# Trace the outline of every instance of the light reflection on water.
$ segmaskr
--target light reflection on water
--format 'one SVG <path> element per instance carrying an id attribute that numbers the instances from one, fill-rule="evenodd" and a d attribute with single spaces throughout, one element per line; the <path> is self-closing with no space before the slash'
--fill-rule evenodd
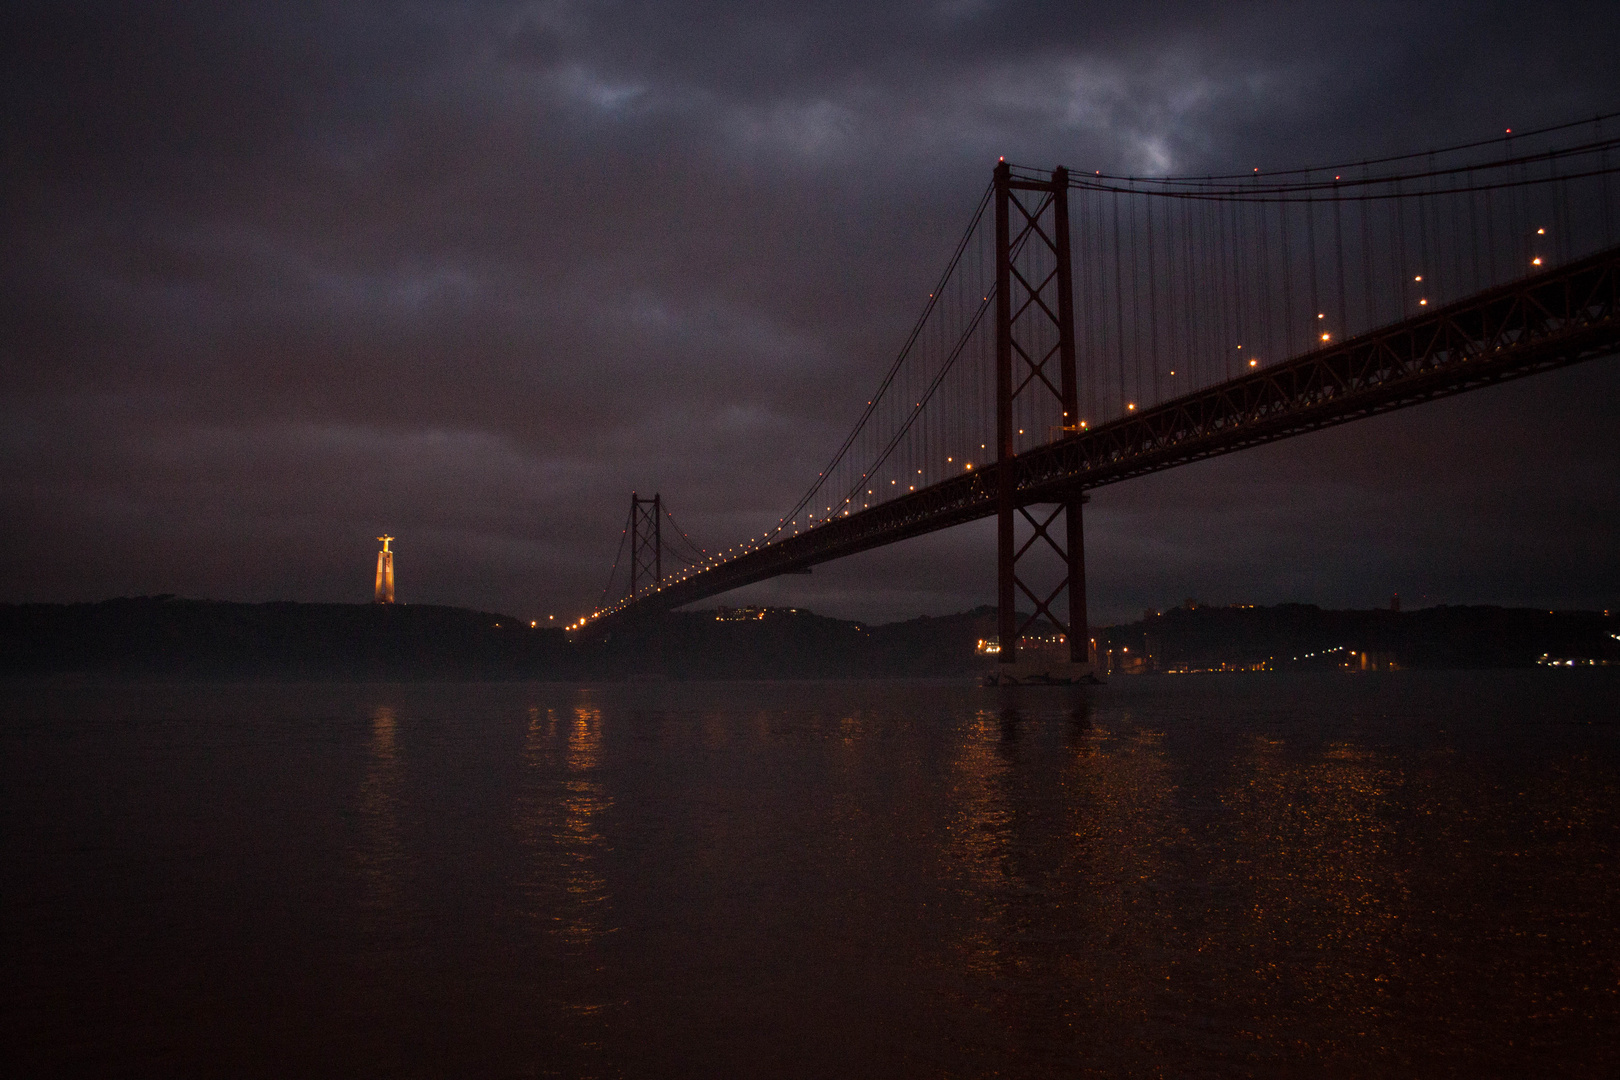
<path id="1" fill-rule="evenodd" d="M 576 706 L 568 729 L 563 829 L 554 839 L 564 860 L 569 904 L 563 919 L 562 939 L 575 948 L 586 948 L 606 930 L 609 899 L 606 880 L 598 870 L 598 861 L 610 848 L 599 827 L 602 817 L 613 807 L 599 774 L 603 735 L 603 716 L 599 709 L 583 704 Z"/>
<path id="2" fill-rule="evenodd" d="M 578 701 L 570 708 L 529 706 L 523 748 L 523 778 L 516 799 L 515 830 L 523 850 L 519 878 L 519 914 L 563 944 L 572 963 L 594 974 L 600 971 L 589 950 L 598 937 L 611 931 L 611 899 L 600 862 L 611 849 L 601 830 L 601 818 L 613 806 L 600 775 L 604 723 L 602 711 L 588 701 Z M 587 1018 L 607 1007 L 598 979 L 591 978 L 558 1003 L 566 1012 Z M 575 1038 L 592 1038 L 576 1029 Z"/>
<path id="3" fill-rule="evenodd" d="M 0 973 L 13 990 L 0 1024 L 8 1055 L 41 1074 L 84 1059 L 142 1072 L 475 1074 L 896 1076 L 1613 1074 L 1620 1012 L 1620 720 L 1614 679 L 1402 674 L 1390 677 L 1127 680 L 1106 688 L 997 691 L 952 684 L 315 687 L 265 688 L 249 713 L 228 689 L 128 687 L 11 694 L 0 733 L 6 816 L 4 916 L 15 944 Z"/>
<path id="4" fill-rule="evenodd" d="M 369 906 L 384 912 L 398 906 L 401 867 L 405 852 L 402 841 L 399 804 L 404 779 L 396 732 L 397 718 L 394 708 L 380 704 L 371 711 L 368 763 L 359 793 L 359 841 L 354 854 L 365 884 L 365 898 Z"/>

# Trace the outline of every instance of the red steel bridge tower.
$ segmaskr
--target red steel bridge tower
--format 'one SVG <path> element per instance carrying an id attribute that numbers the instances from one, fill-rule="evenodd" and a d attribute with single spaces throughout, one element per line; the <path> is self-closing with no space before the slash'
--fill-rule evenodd
<path id="1" fill-rule="evenodd" d="M 1090 660 L 1083 533 L 1083 494 L 1075 491 L 1059 503 L 1021 506 L 1017 497 L 1015 404 L 1022 395 L 1053 397 L 1060 408 L 1063 434 L 1079 431 L 1079 391 L 1076 362 L 1067 170 L 1059 166 L 1048 180 L 1015 178 L 1004 159 L 995 170 L 994 190 L 996 286 L 995 335 L 997 475 L 997 578 L 999 658 L 1004 666 L 1018 662 L 1018 644 L 1025 631 L 1045 620 L 1067 639 L 1071 664 L 1084 664 Z M 1047 549 L 1061 561 L 1063 573 L 1055 588 L 1038 590 L 1017 573 L 1021 558 Z M 1021 620 L 1017 609 L 1020 593 L 1033 604 L 1034 613 Z M 1029 537 L 1019 544 L 1016 527 L 1019 516 L 1032 528 Z M 1060 595 L 1067 593 L 1066 613 L 1055 610 Z M 1053 527 L 1060 515 L 1064 520 L 1059 537 Z"/>
<path id="2" fill-rule="evenodd" d="M 641 588 L 657 588 L 663 581 L 662 561 L 661 496 L 656 493 L 650 498 L 644 498 L 632 491 L 630 514 L 630 552 L 628 596 L 634 599 Z"/>

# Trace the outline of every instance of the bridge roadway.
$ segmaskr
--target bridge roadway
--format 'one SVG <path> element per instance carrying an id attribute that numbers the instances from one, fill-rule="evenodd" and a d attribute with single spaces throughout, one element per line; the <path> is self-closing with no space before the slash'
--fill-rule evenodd
<path id="1" fill-rule="evenodd" d="M 1175 399 L 1020 454 L 1005 466 L 1016 470 L 1019 505 L 1059 501 L 1100 486 L 1478 388 L 1620 352 L 1620 250 L 1618 246 L 1415 317 Z M 588 624 L 599 630 L 818 564 L 997 513 L 998 465 L 988 465 L 871 508 L 855 512 L 747 552 L 605 610 Z"/>

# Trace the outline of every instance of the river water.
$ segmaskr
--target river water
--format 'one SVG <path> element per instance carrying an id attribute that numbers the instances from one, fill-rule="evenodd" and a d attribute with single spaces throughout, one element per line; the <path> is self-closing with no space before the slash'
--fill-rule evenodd
<path id="1" fill-rule="evenodd" d="M 1077 1076 L 1616 1076 L 1620 1065 L 1620 680 L 1611 671 L 1125 677 L 1103 687 L 998 689 L 930 682 L 615 685 L 101 685 L 0 688 L 1 861 L 0 1040 L 10 1076 L 1072 1077 Z"/>

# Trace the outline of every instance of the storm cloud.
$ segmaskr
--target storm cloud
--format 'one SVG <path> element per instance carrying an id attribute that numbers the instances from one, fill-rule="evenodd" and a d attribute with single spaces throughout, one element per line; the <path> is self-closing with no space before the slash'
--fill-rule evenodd
<path id="1" fill-rule="evenodd" d="M 836 447 L 899 346 L 1000 155 L 1033 165 L 1170 175 L 1375 157 L 1620 109 L 1620 25 L 1603 5 L 951 3 L 12 4 L 0 19 L 5 315 L 0 329 L 0 600 L 75 600 L 167 592 L 224 599 L 368 600 L 374 535 L 397 535 L 400 598 L 559 618 L 589 610 L 607 578 L 631 490 L 658 492 L 699 543 L 723 546 L 774 524 Z M 1088 518 L 1094 613 L 1106 620 L 1182 599 L 1374 605 L 1398 590 L 1413 603 L 1620 604 L 1620 363 L 1606 360 L 1097 491 Z M 976 524 L 749 589 L 747 597 L 873 620 L 958 610 L 993 598 L 993 533 Z"/>

